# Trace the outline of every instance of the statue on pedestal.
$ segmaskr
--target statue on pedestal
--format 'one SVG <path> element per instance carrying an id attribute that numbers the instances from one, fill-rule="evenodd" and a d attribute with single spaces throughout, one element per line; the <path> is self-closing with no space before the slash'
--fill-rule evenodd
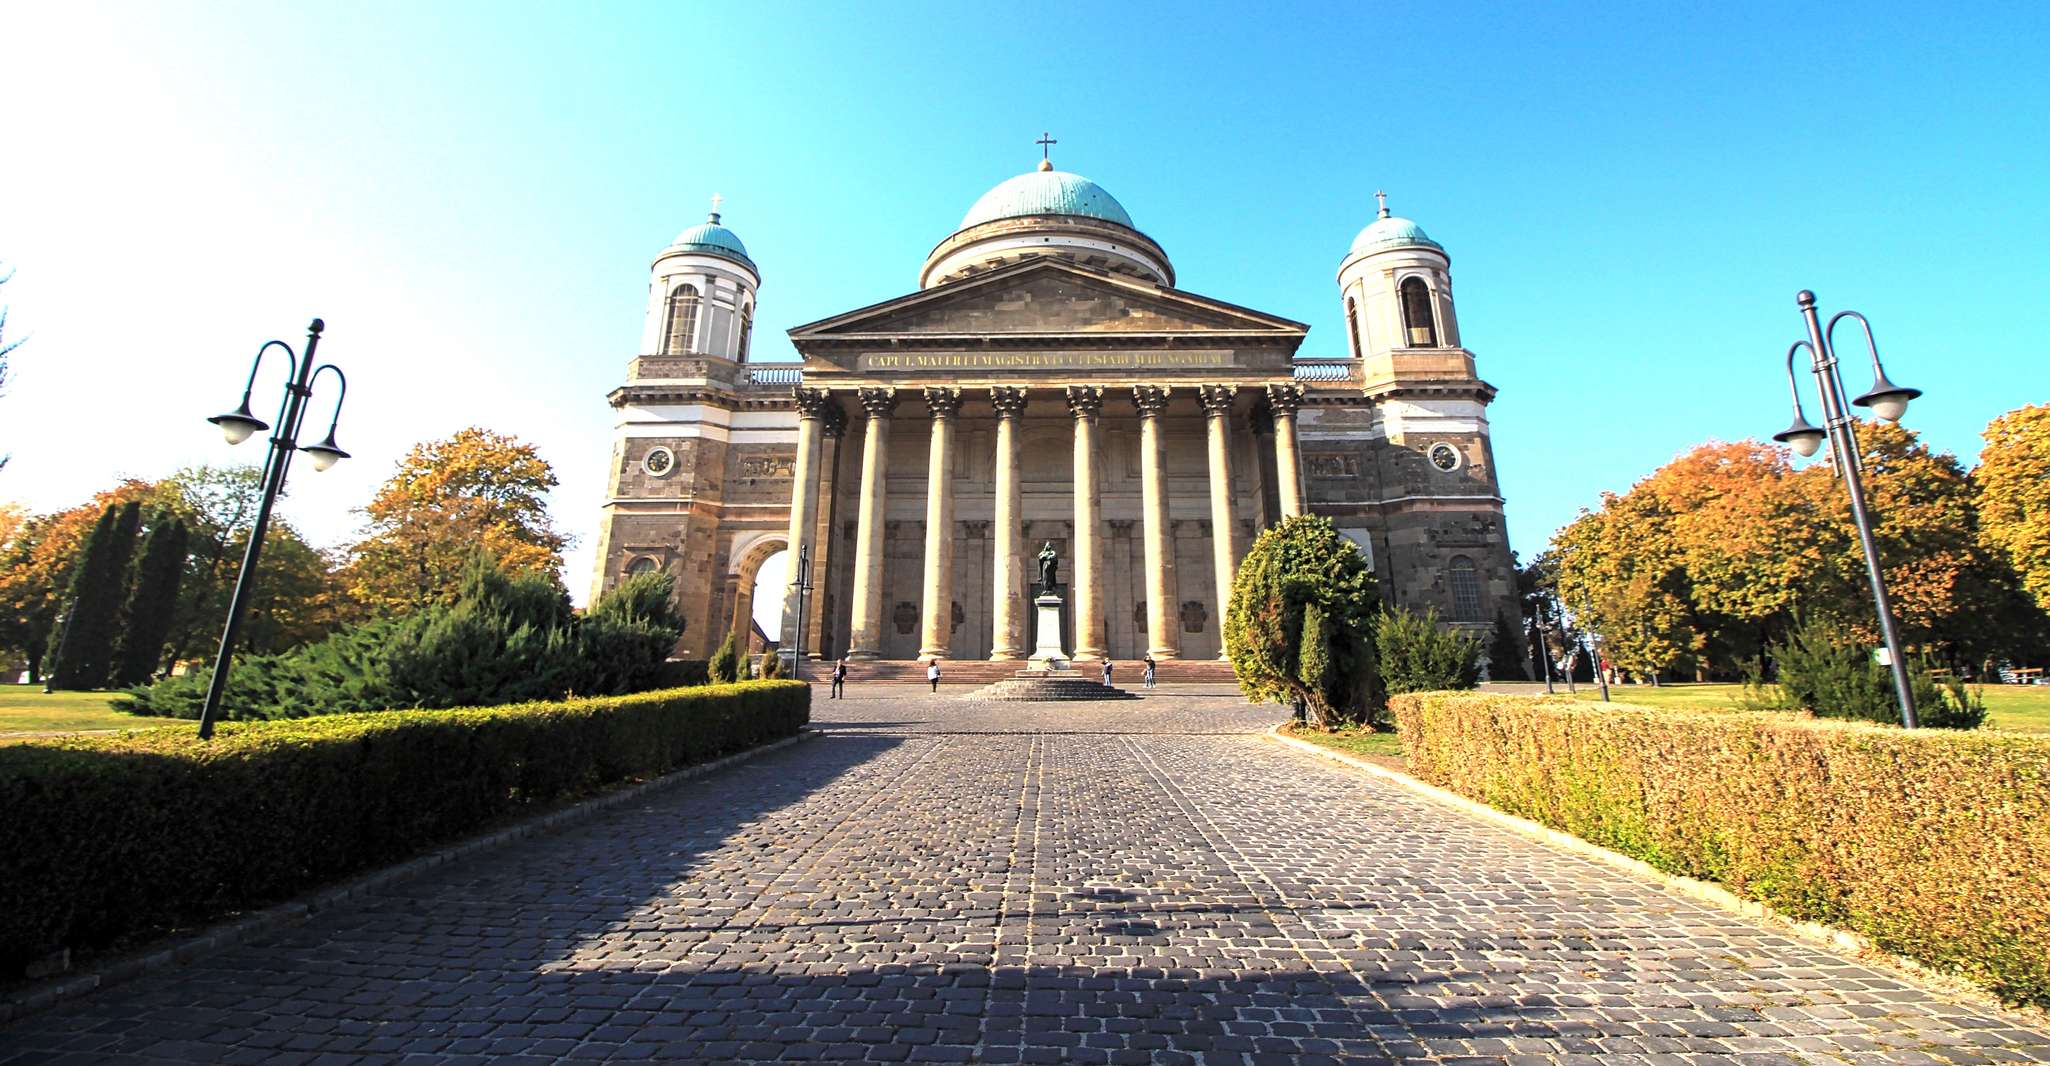
<path id="1" fill-rule="evenodd" d="M 1040 568 L 1040 596 L 1050 596 L 1055 595 L 1058 555 L 1051 542 L 1046 541 L 1037 556 Z"/>

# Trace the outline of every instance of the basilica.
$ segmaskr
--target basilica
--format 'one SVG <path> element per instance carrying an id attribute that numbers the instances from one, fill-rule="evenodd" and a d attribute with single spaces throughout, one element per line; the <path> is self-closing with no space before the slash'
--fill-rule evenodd
<path id="1" fill-rule="evenodd" d="M 1217 659 L 1234 565 L 1260 530 L 1302 512 L 1328 516 L 1375 568 L 1384 598 L 1482 633 L 1517 612 L 1515 582 L 1485 412 L 1496 391 L 1479 377 L 1456 318 L 1447 251 L 1415 223 L 1381 208 L 1339 258 L 1335 280 L 1347 336 L 1326 356 L 1300 355 L 1306 325 L 1180 288 L 1170 256 L 1105 188 L 1045 162 L 984 192 L 924 259 L 914 292 L 870 306 L 835 312 L 788 331 L 802 363 L 751 361 L 749 344 L 763 272 L 716 210 L 654 258 L 642 342 L 610 404 L 617 413 L 593 597 L 630 573 L 670 572 L 685 625 L 677 656 L 702 659 L 732 630 L 748 633 L 762 564 L 781 551 L 789 568 L 760 586 L 786 602 L 783 631 L 814 658 L 1019 660 L 1028 654 L 1037 557 L 1047 544 L 1057 552 L 1065 645 L 1075 659 Z"/>

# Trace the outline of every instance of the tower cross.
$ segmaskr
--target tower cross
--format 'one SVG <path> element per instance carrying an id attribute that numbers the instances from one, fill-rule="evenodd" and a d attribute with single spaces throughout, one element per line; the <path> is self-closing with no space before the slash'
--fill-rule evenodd
<path id="1" fill-rule="evenodd" d="M 1375 195 L 1379 204 L 1379 217 L 1388 218 L 1389 214 L 1386 202 L 1387 198 L 1387 194 L 1383 191 L 1376 190 Z"/>
<path id="2" fill-rule="evenodd" d="M 1043 131 L 1042 137 L 1034 142 L 1042 146 L 1043 154 L 1043 161 L 1050 162 L 1050 146 L 1058 142 L 1057 140 L 1050 137 L 1050 132 Z"/>
<path id="3" fill-rule="evenodd" d="M 711 209 L 711 213 L 715 222 L 720 214 L 720 207 L 723 202 L 723 197 L 716 192 L 710 197 Z"/>

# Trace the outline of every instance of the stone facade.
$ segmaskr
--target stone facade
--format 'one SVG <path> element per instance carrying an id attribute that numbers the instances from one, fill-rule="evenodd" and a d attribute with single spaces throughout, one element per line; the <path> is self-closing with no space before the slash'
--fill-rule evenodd
<path id="1" fill-rule="evenodd" d="M 795 545 L 812 563 L 803 647 L 820 657 L 1016 658 L 1042 543 L 1060 552 L 1068 646 L 1080 657 L 1215 658 L 1221 654 L 1222 587 L 1257 531 L 1301 510 L 1329 516 L 1371 559 L 1387 599 L 1480 631 L 1516 611 L 1515 583 L 1485 413 L 1495 391 L 1476 376 L 1472 354 L 1458 345 L 1445 254 L 1427 239 L 1391 247 L 1370 241 L 1384 212 L 1340 270 L 1350 333 L 1344 358 L 1300 358 L 1304 325 L 1173 288 L 1163 252 L 1159 276 L 1059 248 L 1020 254 L 1012 239 L 1025 223 L 1012 218 L 965 229 L 935 250 L 922 291 L 792 329 L 802 369 L 675 353 L 637 357 L 610 402 L 620 412 L 594 595 L 637 567 L 672 572 L 687 625 L 677 654 L 706 656 L 730 628 L 748 626 L 762 561 Z M 987 229 L 1010 242 L 964 269 L 961 250 Z M 1094 241 L 1119 224 L 1060 222 Z M 784 572 L 760 585 L 782 598 L 796 575 Z"/>

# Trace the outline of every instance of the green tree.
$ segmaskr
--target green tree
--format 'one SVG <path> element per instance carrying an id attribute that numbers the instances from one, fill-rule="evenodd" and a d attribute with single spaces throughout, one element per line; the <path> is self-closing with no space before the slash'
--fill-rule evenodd
<path id="1" fill-rule="evenodd" d="M 1377 663 L 1388 693 L 1473 689 L 1478 685 L 1481 644 L 1477 637 L 1442 627 L 1434 607 L 1420 615 L 1398 607 L 1384 612 L 1376 628 Z"/>
<path id="2" fill-rule="evenodd" d="M 1496 681 L 1530 680 L 1530 658 L 1523 629 L 1506 614 L 1497 617 L 1491 633 L 1488 655 L 1490 677 Z"/>
<path id="3" fill-rule="evenodd" d="M 181 469 L 155 486 L 151 500 L 186 521 L 189 533 L 189 564 L 169 637 L 172 660 L 208 659 L 214 654 L 262 492 L 262 472 L 257 466 L 215 467 L 201 465 Z M 241 650 L 255 654 L 278 652 L 324 637 L 338 627 L 345 614 L 337 568 L 327 555 L 307 543 L 287 522 L 274 515 L 241 636 Z"/>
<path id="4" fill-rule="evenodd" d="M 114 487 L 96 494 L 92 500 L 58 512 L 21 518 L 0 546 L 0 654 L 26 661 L 32 680 L 41 680 L 47 652 L 53 650 L 56 623 L 68 603 L 67 595 L 87 537 L 106 508 L 148 498 L 155 488 L 149 483 L 127 479 Z"/>
<path id="5" fill-rule="evenodd" d="M 1385 725 L 1385 701 L 1376 671 L 1372 638 L 1380 603 L 1372 571 L 1354 546 L 1322 516 L 1298 516 L 1261 533 L 1247 553 L 1235 577 L 1224 625 L 1225 646 L 1244 694 L 1257 701 L 1303 701 L 1312 722 L 1322 728 L 1347 721 L 1382 729 Z"/>
<path id="6" fill-rule="evenodd" d="M 66 597 L 67 617 L 54 636 L 51 682 L 55 688 L 83 690 L 103 688 L 110 682 L 113 666 L 112 652 L 118 629 L 119 613 L 127 598 L 128 570 L 140 523 L 140 504 L 134 501 L 106 509 L 85 542 Z"/>
<path id="7" fill-rule="evenodd" d="M 115 681 L 122 686 L 145 684 L 163 663 L 165 646 L 172 624 L 187 563 L 188 532 L 183 520 L 158 512 L 143 542 L 133 590 L 127 603 Z"/>

